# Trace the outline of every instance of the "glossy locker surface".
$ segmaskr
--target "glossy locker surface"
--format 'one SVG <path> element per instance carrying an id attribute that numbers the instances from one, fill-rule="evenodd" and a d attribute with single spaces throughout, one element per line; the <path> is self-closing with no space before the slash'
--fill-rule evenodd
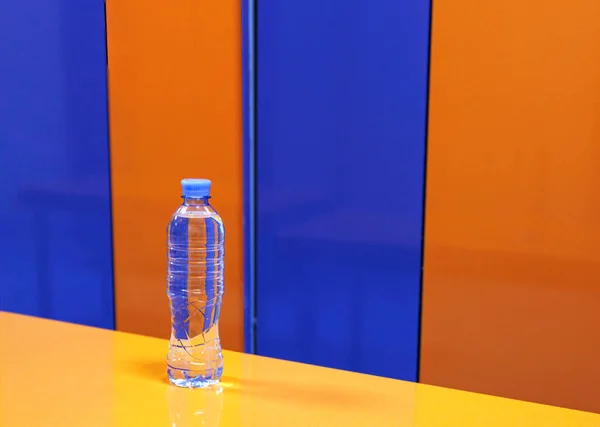
<path id="1" fill-rule="evenodd" d="M 226 228 L 225 259 L 225 293 L 220 324 L 222 341 L 225 348 L 241 350 L 243 346 L 243 269 L 241 91 L 241 44 L 240 3 L 234 0 L 205 1 L 183 0 L 168 2 L 153 0 L 107 0 L 107 13 L 110 83 L 111 152 L 115 257 L 116 329 L 166 338 L 170 329 L 168 302 L 166 295 L 166 226 L 181 201 L 179 180 L 183 178 L 207 178 L 213 181 L 211 202 L 222 216 Z"/>
<path id="2" fill-rule="evenodd" d="M 340 0 L 325 2 L 314 0 L 295 2 L 278 0 L 257 3 L 257 241 L 257 352 L 262 355 L 411 380 L 416 380 L 419 308 L 427 72 L 428 66 L 429 2 L 415 1 L 348 2 Z"/>
<path id="3" fill-rule="evenodd" d="M 600 423 L 600 415 L 486 396 L 249 355 L 226 352 L 226 372 L 221 386 L 207 390 L 192 390 L 176 388 L 167 383 L 164 368 L 165 340 L 0 313 L 0 349 L 26 336 L 37 343 L 39 352 L 0 352 L 0 425 L 8 427 L 52 426 L 71 427 L 109 427 L 137 425 L 151 427 L 232 426 L 348 426 L 440 427 L 447 426 L 476 427 L 597 427 Z"/>
<path id="4" fill-rule="evenodd" d="M 560 2 L 507 0 L 499 3 L 442 0 L 434 2 L 426 228 L 421 381 L 433 384 L 600 412 L 599 386 L 600 382 L 600 200 L 600 126 L 600 91 L 597 80 L 600 75 L 600 3 L 595 0 L 575 0 L 566 5 Z"/>
<path id="5" fill-rule="evenodd" d="M 0 1 L 0 161 L 0 309 L 109 328 L 113 326 L 112 263 L 107 111 L 104 9 L 102 0 L 81 1 L 61 0 Z"/>

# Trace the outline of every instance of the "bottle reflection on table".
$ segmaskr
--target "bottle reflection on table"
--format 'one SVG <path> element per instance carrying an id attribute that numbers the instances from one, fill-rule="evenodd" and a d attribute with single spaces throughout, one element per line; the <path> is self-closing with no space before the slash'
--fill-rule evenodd
<path id="1" fill-rule="evenodd" d="M 168 387 L 167 398 L 171 423 L 171 427 L 219 427 L 223 403 L 223 389 L 220 385 L 215 385 L 210 387 L 202 389 L 191 389 L 175 387 L 174 386 Z"/>

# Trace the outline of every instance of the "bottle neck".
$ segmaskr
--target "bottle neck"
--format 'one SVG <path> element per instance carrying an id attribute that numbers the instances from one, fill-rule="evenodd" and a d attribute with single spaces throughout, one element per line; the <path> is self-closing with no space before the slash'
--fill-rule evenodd
<path id="1" fill-rule="evenodd" d="M 190 197 L 182 196 L 183 200 L 183 205 L 188 206 L 205 206 L 209 204 L 208 199 L 210 198 L 209 196 L 203 197 Z"/>

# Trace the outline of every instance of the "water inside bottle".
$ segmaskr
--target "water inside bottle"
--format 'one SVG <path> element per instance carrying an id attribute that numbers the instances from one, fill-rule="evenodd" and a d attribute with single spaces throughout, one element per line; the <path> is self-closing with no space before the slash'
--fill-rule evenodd
<path id="1" fill-rule="evenodd" d="M 169 351 L 167 358 L 167 368 L 169 379 L 173 384 L 184 387 L 207 387 L 220 381 L 223 369 L 223 359 L 219 336 L 218 323 L 223 292 L 224 234 L 223 222 L 206 197 L 195 199 L 186 198 L 184 203 L 173 216 L 168 228 L 168 283 L 167 292 L 170 300 L 172 327 Z"/>

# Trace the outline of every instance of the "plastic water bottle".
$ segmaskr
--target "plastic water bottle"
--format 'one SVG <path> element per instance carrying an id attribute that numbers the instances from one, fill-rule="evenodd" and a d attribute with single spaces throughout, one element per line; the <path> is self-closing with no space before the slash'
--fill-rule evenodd
<path id="1" fill-rule="evenodd" d="M 194 388 L 207 387 L 220 381 L 223 369 L 223 359 L 219 336 L 218 323 L 224 288 L 223 283 L 224 261 L 224 228 L 222 220 L 214 208 L 209 204 L 211 181 L 204 179 L 182 179 L 183 204 L 174 213 L 167 229 L 167 252 L 168 258 L 167 291 L 170 303 L 172 325 L 169 352 L 167 356 L 167 370 L 170 381 L 177 386 Z"/>

